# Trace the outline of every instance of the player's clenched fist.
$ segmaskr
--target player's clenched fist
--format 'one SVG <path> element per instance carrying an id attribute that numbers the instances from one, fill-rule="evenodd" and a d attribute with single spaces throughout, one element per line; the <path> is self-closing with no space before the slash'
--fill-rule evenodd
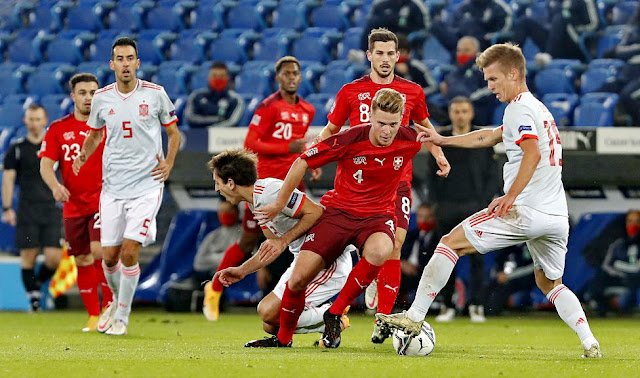
<path id="1" fill-rule="evenodd" d="M 229 287 L 230 285 L 240 281 L 240 280 L 244 279 L 245 275 L 241 271 L 240 267 L 230 267 L 217 272 L 216 272 L 213 278 L 213 281 L 219 280 L 225 287 Z"/>

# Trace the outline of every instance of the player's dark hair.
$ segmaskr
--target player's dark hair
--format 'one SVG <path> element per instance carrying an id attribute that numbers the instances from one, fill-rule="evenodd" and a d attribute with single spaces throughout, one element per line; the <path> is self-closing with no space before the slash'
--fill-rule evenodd
<path id="1" fill-rule="evenodd" d="M 481 70 L 491 65 L 496 62 L 499 62 L 503 73 L 507 74 L 514 68 L 518 70 L 520 79 L 524 80 L 526 73 L 526 60 L 519 46 L 508 42 L 507 43 L 497 44 L 491 46 L 481 53 L 476 59 L 476 64 Z"/>
<path id="2" fill-rule="evenodd" d="M 32 104 L 26 109 L 25 114 L 27 110 L 28 111 L 35 111 L 41 109 L 44 113 L 46 118 L 47 117 L 48 119 L 48 113 L 45 107 L 40 104 L 35 103 L 33 104 Z"/>
<path id="3" fill-rule="evenodd" d="M 280 71 L 285 63 L 295 63 L 298 67 L 299 71 L 300 69 L 300 64 L 296 57 L 290 56 L 284 56 L 277 61 L 275 65 L 275 70 L 276 76 Z"/>
<path id="4" fill-rule="evenodd" d="M 227 66 L 224 62 L 220 61 L 217 61 L 213 62 L 210 68 L 210 70 L 213 69 L 223 69 L 227 71 L 228 71 L 228 67 Z"/>
<path id="5" fill-rule="evenodd" d="M 116 40 L 112 45 L 112 59 L 116 58 L 115 57 L 115 47 L 120 46 L 131 46 L 134 48 L 135 52 L 136 58 L 138 57 L 138 52 L 137 45 L 136 41 L 131 38 L 127 37 L 121 37 Z"/>
<path id="6" fill-rule="evenodd" d="M 99 87 L 100 85 L 98 80 L 96 76 L 90 73 L 78 73 L 71 77 L 69 81 L 69 88 L 70 86 L 72 92 L 74 91 L 76 84 L 80 83 L 81 82 L 95 82 L 98 86 Z"/>
<path id="7" fill-rule="evenodd" d="M 403 113 L 404 109 L 404 99 L 400 93 L 393 89 L 388 88 L 384 88 L 377 91 L 372 101 L 371 107 L 372 113 L 377 110 L 380 110 L 389 113 L 394 114 Z"/>
<path id="8" fill-rule="evenodd" d="M 216 172 L 219 177 L 225 182 L 229 179 L 233 179 L 237 185 L 246 186 L 253 185 L 257 179 L 257 156 L 253 153 L 247 150 L 239 148 L 237 149 L 230 149 L 218 154 L 211 159 L 207 164 L 209 168 L 212 172 Z"/>
<path id="9" fill-rule="evenodd" d="M 456 104 L 467 103 L 473 107 L 473 102 L 468 97 L 464 96 L 456 96 L 449 102 L 449 106 Z"/>
<path id="10" fill-rule="evenodd" d="M 378 28 L 371 30 L 368 36 L 368 47 L 369 51 L 373 51 L 374 43 L 377 42 L 386 42 L 391 41 L 395 42 L 396 50 L 398 49 L 398 39 L 395 33 L 392 32 L 385 28 Z"/>

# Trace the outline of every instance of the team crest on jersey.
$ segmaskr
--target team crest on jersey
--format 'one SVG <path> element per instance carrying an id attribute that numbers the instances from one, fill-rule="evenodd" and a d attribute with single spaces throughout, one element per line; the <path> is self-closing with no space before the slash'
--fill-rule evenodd
<path id="1" fill-rule="evenodd" d="M 371 96 L 369 92 L 363 92 L 365 93 L 360 93 L 358 96 L 358 100 L 361 101 L 363 101 L 367 99 L 371 100 Z"/>
<path id="2" fill-rule="evenodd" d="M 302 117 L 303 123 L 304 125 L 305 123 L 305 125 L 309 123 L 309 117 L 307 113 L 303 113 Z"/>
<path id="3" fill-rule="evenodd" d="M 139 115 L 142 117 L 148 116 L 149 114 L 149 109 L 148 104 L 144 104 L 144 103 L 139 105 Z"/>
<path id="4" fill-rule="evenodd" d="M 285 111 L 282 111 L 280 116 L 282 120 L 289 120 L 289 112 Z"/>
<path id="5" fill-rule="evenodd" d="M 366 157 L 367 156 L 356 156 L 358 157 L 354 157 L 353 160 L 354 164 L 357 165 L 363 164 L 365 165 L 367 164 Z"/>
<path id="6" fill-rule="evenodd" d="M 393 164 L 394 170 L 399 170 L 403 165 L 403 157 L 401 156 L 395 156 L 393 160 Z"/>
<path id="7" fill-rule="evenodd" d="M 75 134 L 74 131 L 68 131 L 70 132 L 65 132 L 63 135 L 64 140 L 67 141 L 75 138 Z"/>
<path id="8" fill-rule="evenodd" d="M 257 114 L 254 114 L 250 122 L 250 124 L 259 125 L 261 120 L 261 116 Z"/>

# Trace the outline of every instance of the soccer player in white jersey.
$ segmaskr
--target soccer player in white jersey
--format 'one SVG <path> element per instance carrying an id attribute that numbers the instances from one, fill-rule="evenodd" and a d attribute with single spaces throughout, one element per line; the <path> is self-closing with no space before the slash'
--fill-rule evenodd
<path id="1" fill-rule="evenodd" d="M 601 358 L 600 346 L 590 329 L 587 319 L 578 299 L 572 291 L 562 284 L 569 229 L 567 204 L 561 179 L 562 167 L 562 152 L 559 135 L 553 117 L 546 107 L 529 92 L 525 78 L 525 59 L 519 47 L 508 43 L 492 45 L 477 58 L 476 63 L 482 69 L 489 88 L 501 102 L 509 103 L 504 113 L 502 126 L 494 129 L 485 129 L 458 136 L 444 137 L 429 129 L 419 127 L 430 136 L 426 139 L 437 145 L 467 148 L 479 148 L 492 146 L 504 141 L 508 160 L 503 170 L 505 195 L 495 199 L 483 210 L 469 217 L 442 238 L 433 256 L 423 271 L 414 303 L 407 312 L 390 315 L 376 314 L 376 318 L 389 326 L 402 329 L 415 335 L 419 333 L 427 311 L 440 290 L 444 287 L 459 257 L 476 252 L 483 253 L 526 242 L 533 260 L 536 284 L 555 307 L 560 317 L 579 336 L 584 352 L 582 357 Z"/>
<path id="2" fill-rule="evenodd" d="M 110 335 L 123 335 L 127 333 L 127 326 L 133 298 L 140 275 L 138 257 L 141 247 L 154 242 L 156 233 L 156 217 L 161 203 L 164 183 L 169 177 L 180 143 L 180 137 L 173 105 L 162 87 L 136 78 L 136 71 L 140 66 L 136 42 L 129 38 L 120 38 L 113 43 L 110 67 L 115 72 L 116 82 L 96 91 L 93 98 L 88 124 L 92 128 L 72 166 L 76 175 L 103 138 L 106 129 L 106 139 L 103 156 L 103 186 L 100 199 L 101 241 L 103 248 L 103 267 L 107 281 L 114 295 L 114 300 L 99 319 L 97 330 Z M 168 135 L 168 150 L 166 158 L 163 157 L 161 132 L 164 127 Z"/>
<path id="3" fill-rule="evenodd" d="M 230 267 L 217 272 L 213 279 L 218 280 L 225 286 L 238 282 L 248 275 L 270 264 L 288 247 L 295 257 L 291 265 L 281 277 L 274 290 L 262 299 L 258 306 L 258 312 L 263 322 L 263 328 L 268 334 L 278 334 L 282 296 L 308 229 L 314 224 L 323 212 L 323 208 L 308 198 L 300 191 L 295 189 L 289 198 L 287 204 L 275 218 L 261 227 L 267 239 L 260 247 L 256 254 L 238 267 Z M 246 200 L 251 210 L 275 202 L 283 182 L 273 178 L 257 179 L 257 157 L 254 153 L 241 149 L 231 149 L 216 155 L 208 164 L 213 174 L 216 191 L 222 194 L 232 205 Z M 296 328 L 296 333 L 324 332 L 323 314 L 330 307 L 325 303 L 339 293 L 345 283 L 352 268 L 351 251 L 355 247 L 347 247 L 340 257 L 333 263 L 318 273 L 306 290 L 306 304 Z M 350 324 L 347 316 L 343 315 L 341 321 L 344 329 Z M 250 341 L 246 346 L 252 346 Z"/>

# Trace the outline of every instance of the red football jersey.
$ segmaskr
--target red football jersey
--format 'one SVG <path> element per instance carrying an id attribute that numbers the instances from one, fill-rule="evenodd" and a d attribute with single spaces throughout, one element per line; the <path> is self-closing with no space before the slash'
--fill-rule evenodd
<path id="1" fill-rule="evenodd" d="M 409 127 L 401 127 L 391 145 L 386 147 L 376 147 L 370 142 L 369 133 L 372 126 L 368 124 L 353 127 L 336 134 L 313 146 L 301 155 L 312 169 L 320 167 L 332 161 L 338 162 L 334 183 L 334 190 L 324 196 L 321 202 L 327 206 L 335 207 L 359 217 L 367 217 L 377 214 L 384 213 L 395 216 L 395 203 L 396 193 L 403 174 L 404 169 L 421 148 L 421 143 L 416 142 L 417 132 Z"/>
<path id="2" fill-rule="evenodd" d="M 328 120 L 335 125 L 343 126 L 348 118 L 350 126 L 353 126 L 370 122 L 370 116 L 371 102 L 377 91 L 383 88 L 390 88 L 395 90 L 402 94 L 405 100 L 405 109 L 401 125 L 405 126 L 409 126 L 411 119 L 415 122 L 420 122 L 429 117 L 429 113 L 427 109 L 425 96 L 422 87 L 415 83 L 395 75 L 391 84 L 377 84 L 372 81 L 369 75 L 366 75 L 343 86 L 338 93 L 334 104 L 328 116 Z M 405 174 L 402 180 L 411 183 L 412 175 L 412 167 L 410 163 L 406 168 Z"/>
<path id="3" fill-rule="evenodd" d="M 70 193 L 69 201 L 63 204 L 63 218 L 72 218 L 94 214 L 99 211 L 99 200 L 102 187 L 102 158 L 104 146 L 104 138 L 94 153 L 90 156 L 77 176 L 73 173 L 72 166 L 74 160 L 79 154 L 85 139 L 91 129 L 85 122 L 77 120 L 72 113 L 51 123 L 45 135 L 39 155 L 40 158 L 47 157 L 58 162 L 61 171 L 63 183 Z"/>
<path id="4" fill-rule="evenodd" d="M 258 160 L 257 169 L 259 178 L 277 178 L 283 180 L 292 164 L 300 153 L 289 153 L 288 146 L 292 140 L 301 139 L 306 135 L 309 126 L 315 115 L 315 110 L 313 106 L 298 96 L 297 104 L 289 104 L 278 91 L 265 99 L 258 107 L 249 125 L 249 130 L 257 133 L 261 143 L 269 144 L 268 152 L 245 142 L 245 148 L 253 150 L 258 154 Z"/>

